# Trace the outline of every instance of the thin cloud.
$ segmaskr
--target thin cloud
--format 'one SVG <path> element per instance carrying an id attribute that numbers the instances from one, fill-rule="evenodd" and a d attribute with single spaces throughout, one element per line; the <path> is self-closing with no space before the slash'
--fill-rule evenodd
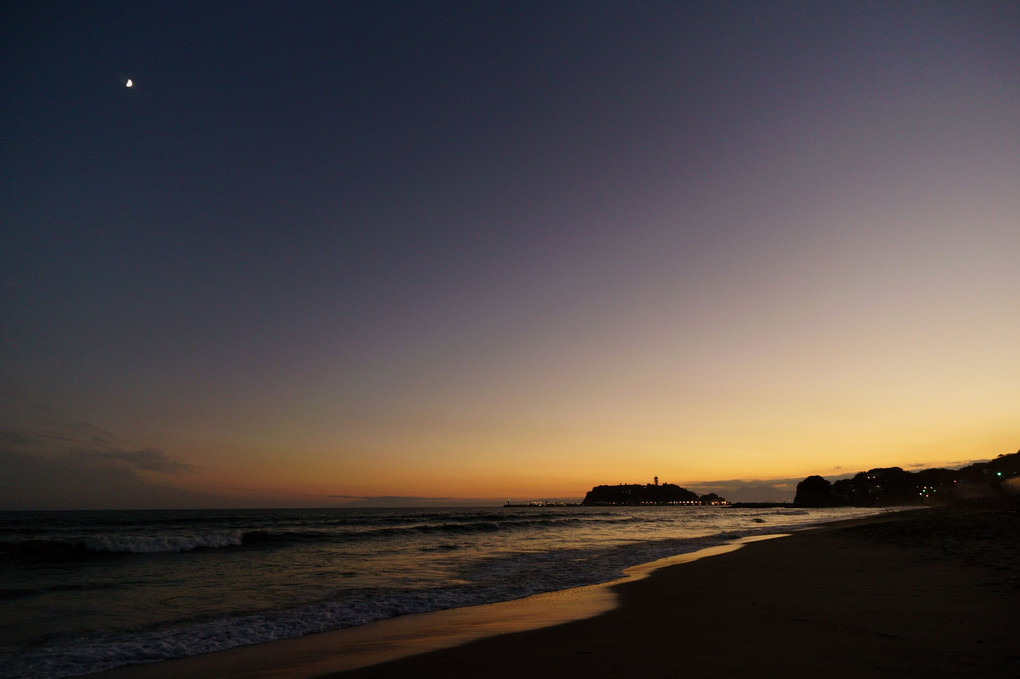
<path id="1" fill-rule="evenodd" d="M 138 448 L 121 443 L 113 432 L 90 423 L 63 416 L 52 409 L 8 393 L 0 393 L 5 407 L 0 413 L 4 421 L 0 425 L 0 509 L 57 509 L 195 505 L 209 503 L 203 495 L 173 487 L 173 477 L 193 471 L 194 467 L 164 451 L 151 447 Z"/>
<path id="2" fill-rule="evenodd" d="M 98 454 L 99 457 L 124 463 L 137 470 L 148 471 L 164 474 L 175 474 L 192 471 L 194 466 L 172 458 L 162 451 L 150 448 L 136 451 L 110 451 Z"/>
<path id="3" fill-rule="evenodd" d="M 19 447 L 29 445 L 35 440 L 31 437 L 21 432 L 11 428 L 5 427 L 0 427 L 0 447 L 4 448 L 13 447 Z"/>
<path id="4" fill-rule="evenodd" d="M 731 502 L 771 502 L 792 501 L 795 486 L 804 478 L 787 478 L 783 479 L 752 479 L 748 480 L 738 479 L 711 481 L 689 484 L 687 488 L 700 494 L 715 493 L 725 498 Z"/>
<path id="5" fill-rule="evenodd" d="M 26 431 L 8 427 L 0 429 L 0 445 L 7 452 L 43 459 L 57 460 L 66 463 L 76 462 L 82 464 L 102 465 L 112 463 L 134 470 L 162 474 L 176 474 L 192 471 L 194 466 L 176 459 L 164 452 L 153 448 L 145 448 L 134 450 L 118 447 L 108 436 L 99 441 L 93 436 L 84 437 L 66 436 L 37 431 Z"/>
<path id="6" fill-rule="evenodd" d="M 208 506 L 216 498 L 174 487 L 160 480 L 171 478 L 165 474 L 153 474 L 140 468 L 138 464 L 149 465 L 154 461 L 146 457 L 132 458 L 129 453 L 127 462 L 110 456 L 62 454 L 50 455 L 17 452 L 5 447 L 0 449 L 0 509 L 109 509 Z"/>
<path id="7" fill-rule="evenodd" d="M 191 471 L 195 467 L 173 457 L 167 453 L 152 447 L 135 448 L 123 445 L 114 432 L 89 422 L 68 417 L 24 395 L 3 389 L 0 394 L 5 422 L 0 425 L 0 445 L 4 452 L 46 460 L 60 461 L 65 465 L 86 464 L 99 467 L 114 465 L 136 472 L 147 472 L 170 475 Z"/>
<path id="8" fill-rule="evenodd" d="M 940 468 L 957 469 L 977 463 L 983 462 L 987 462 L 989 458 L 976 459 L 949 461 L 915 463 L 903 466 L 906 470 L 918 470 L 932 468 Z"/>

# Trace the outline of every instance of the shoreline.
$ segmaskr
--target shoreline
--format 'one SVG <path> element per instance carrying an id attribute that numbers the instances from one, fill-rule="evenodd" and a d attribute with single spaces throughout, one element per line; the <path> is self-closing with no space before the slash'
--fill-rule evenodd
<path id="1" fill-rule="evenodd" d="M 1014 611 L 1020 610 L 1018 519 L 1015 512 L 925 509 L 838 521 L 807 528 L 780 540 L 760 540 L 717 550 L 711 559 L 700 551 L 628 569 L 628 577 L 616 582 L 538 595 L 514 601 L 393 618 L 357 627 L 146 665 L 135 665 L 87 675 L 95 679 L 160 679 L 185 675 L 193 679 L 305 677 L 368 678 L 410 674 L 502 677 L 576 675 L 604 676 L 689 670 L 806 678 L 824 670 L 832 676 L 1020 676 L 1020 645 Z"/>
<path id="2" fill-rule="evenodd" d="M 674 555 L 625 569 L 623 577 L 608 582 L 536 594 L 513 600 L 412 614 L 379 620 L 356 626 L 153 663 L 129 665 L 80 676 L 92 679 L 168 679 L 185 675 L 195 679 L 227 679 L 257 676 L 266 679 L 310 679 L 373 666 L 430 652 L 458 647 L 473 641 L 511 633 L 533 631 L 598 616 L 619 606 L 616 586 L 646 578 L 659 569 L 728 553 L 750 543 L 789 535 L 776 534 L 746 537 L 691 552 Z"/>
<path id="3" fill-rule="evenodd" d="M 779 540 L 762 541 L 723 555 L 655 571 L 645 579 L 616 586 L 621 605 L 602 615 L 552 628 L 483 639 L 460 647 L 329 676 L 333 679 L 366 679 L 408 675 L 460 677 L 580 676 L 591 677 L 656 676 L 701 673 L 747 677 L 1008 677 L 1020 676 L 1020 645 L 1015 612 L 1020 609 L 1020 518 L 1016 511 L 926 510 L 829 523 Z"/>

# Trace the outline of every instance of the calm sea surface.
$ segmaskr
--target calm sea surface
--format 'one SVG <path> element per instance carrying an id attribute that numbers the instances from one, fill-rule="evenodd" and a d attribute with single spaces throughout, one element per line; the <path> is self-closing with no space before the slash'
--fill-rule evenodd
<path id="1" fill-rule="evenodd" d="M 625 567 L 751 535 L 782 532 L 833 519 L 876 513 L 857 509 L 756 509 L 668 507 L 528 508 L 90 512 L 0 512 L 0 678 L 75 676 L 127 664 L 149 662 L 363 624 L 381 618 L 496 601 L 616 579 Z"/>

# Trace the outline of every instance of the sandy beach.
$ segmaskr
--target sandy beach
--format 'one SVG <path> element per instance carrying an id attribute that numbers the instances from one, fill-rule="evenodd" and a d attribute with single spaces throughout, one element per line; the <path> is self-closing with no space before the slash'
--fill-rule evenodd
<path id="1" fill-rule="evenodd" d="M 155 664 L 127 667 L 90 676 L 106 679 L 154 679 L 185 676 L 196 679 L 311 677 L 357 678 L 407 676 L 484 677 L 563 676 L 610 677 L 707 673 L 746 677 L 853 677 L 1020 677 L 1020 637 L 1016 613 L 1020 608 L 1020 518 L 1015 511 L 935 509 L 890 514 L 802 531 L 788 537 L 758 541 L 709 557 L 662 567 L 641 578 L 634 578 L 609 586 L 582 588 L 505 603 L 403 617 L 355 628 Z"/>

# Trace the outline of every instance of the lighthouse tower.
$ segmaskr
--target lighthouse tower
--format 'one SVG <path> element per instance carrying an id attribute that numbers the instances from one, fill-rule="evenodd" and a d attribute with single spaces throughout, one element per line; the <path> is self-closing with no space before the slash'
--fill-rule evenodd
<path id="1" fill-rule="evenodd" d="M 660 477 L 656 476 L 654 478 L 654 485 L 657 486 L 659 485 L 659 478 Z"/>

